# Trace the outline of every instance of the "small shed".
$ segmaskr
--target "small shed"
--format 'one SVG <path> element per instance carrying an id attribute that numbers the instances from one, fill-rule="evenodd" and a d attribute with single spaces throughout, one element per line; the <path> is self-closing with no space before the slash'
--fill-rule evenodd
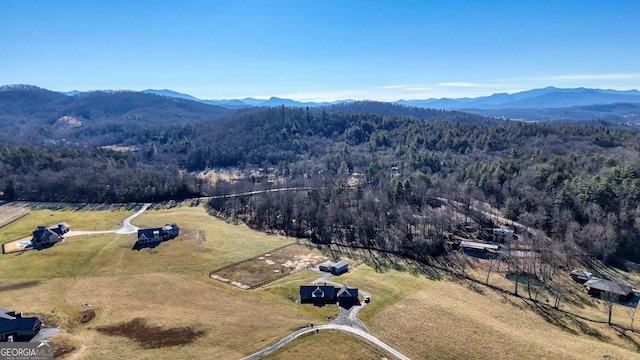
<path id="1" fill-rule="evenodd" d="M 591 295 L 598 297 L 601 297 L 607 293 L 609 293 L 617 295 L 618 299 L 624 301 L 629 300 L 633 295 L 633 289 L 631 286 L 614 281 L 592 277 L 592 278 L 584 283 L 585 290 Z"/>
<path id="2" fill-rule="evenodd" d="M 588 272 L 585 270 L 574 270 L 570 272 L 570 277 L 576 282 L 580 283 L 584 283 L 590 280 L 592 276 L 592 273 Z"/>
<path id="3" fill-rule="evenodd" d="M 327 261 L 320 264 L 319 265 L 319 270 L 323 272 L 330 272 L 331 270 L 331 266 L 335 264 L 334 263 L 330 261 Z"/>
<path id="4" fill-rule="evenodd" d="M 334 275 L 339 275 L 348 271 L 348 263 L 347 263 L 343 261 L 339 261 L 330 267 L 330 272 Z"/>

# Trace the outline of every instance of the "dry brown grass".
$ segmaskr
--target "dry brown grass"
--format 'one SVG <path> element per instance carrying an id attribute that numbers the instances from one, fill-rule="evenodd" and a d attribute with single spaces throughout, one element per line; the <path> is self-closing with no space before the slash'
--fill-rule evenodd
<path id="1" fill-rule="evenodd" d="M 210 358 L 237 359 L 259 350 L 263 347 L 278 340 L 297 328 L 320 320 L 302 308 L 291 305 L 286 299 L 268 292 L 248 292 L 214 282 L 202 282 L 166 273 L 125 276 L 90 277 L 75 279 L 52 279 L 30 287 L 3 292 L 3 306 L 23 310 L 27 314 L 42 315 L 48 325 L 61 325 L 64 329 L 61 340 L 78 349 L 86 347 L 82 359 L 115 359 L 120 357 L 142 359 Z M 99 327 L 116 326 L 130 322 L 138 318 L 145 319 L 149 327 L 172 328 L 191 328 L 197 331 L 204 331 L 204 335 L 188 345 L 158 349 L 146 349 L 133 340 L 105 335 L 95 330 Z M 83 326 L 80 321 L 84 303 L 90 304 L 97 316 L 89 323 Z"/>
<path id="2" fill-rule="evenodd" d="M 0 286 L 2 290 L 2 307 L 41 317 L 48 326 L 63 326 L 63 332 L 53 338 L 54 342 L 76 349 L 65 357 L 73 359 L 116 359 L 125 358 L 148 359 L 207 358 L 237 359 L 259 350 L 283 337 L 294 329 L 325 319 L 323 313 L 297 306 L 277 291 L 243 291 L 206 278 L 211 269 L 262 253 L 290 242 L 290 238 L 262 234 L 241 226 L 231 225 L 211 217 L 200 207 L 181 207 L 166 210 L 153 210 L 134 221 L 143 226 L 156 226 L 176 221 L 184 230 L 178 238 L 161 244 L 155 249 L 131 251 L 136 235 L 91 235 L 68 238 L 64 243 L 42 251 L 30 251 L 20 256 L 6 255 L 0 257 Z M 147 327 L 163 329 L 190 328 L 205 334 L 191 344 L 154 349 L 146 349 L 133 340 L 101 334 L 95 328 L 128 323 L 138 318 L 145 319 Z M 126 211 L 110 211 L 34 210 L 30 216 L 9 225 L 14 233 L 23 232 L 39 224 L 66 220 L 77 229 L 116 224 L 132 212 Z M 86 302 L 97 316 L 89 323 L 80 324 Z M 275 283 L 273 289 L 281 289 Z"/>
<path id="3" fill-rule="evenodd" d="M 381 339 L 402 349 L 411 358 L 430 359 L 598 359 L 605 355 L 611 355 L 621 359 L 633 359 L 639 356 L 634 345 L 622 339 L 608 326 L 588 322 L 547 309 L 542 309 L 532 306 L 520 299 L 501 295 L 481 286 L 470 287 L 443 281 L 409 297 L 382 311 L 372 319 L 370 330 L 379 335 Z"/>
<path id="4" fill-rule="evenodd" d="M 30 251 L 20 256 L 6 255 L 0 257 L 0 284 L 2 307 L 41 317 L 47 325 L 61 325 L 64 330 L 52 340 L 74 350 L 66 359 L 238 359 L 271 345 L 295 329 L 314 323 L 326 323 L 325 315 L 336 317 L 337 306 L 316 307 L 296 304 L 299 286 L 318 278 L 319 274 L 305 270 L 276 281 L 258 290 L 245 291 L 206 278 L 210 270 L 265 252 L 291 242 L 290 238 L 261 234 L 241 225 L 232 225 L 208 216 L 202 207 L 183 207 L 150 211 L 133 222 L 140 226 L 157 226 L 176 221 L 183 230 L 180 236 L 153 249 L 131 251 L 136 235 L 121 236 L 113 234 L 70 238 L 64 243 L 42 251 Z M 529 302 L 496 292 L 477 284 L 472 287 L 447 281 L 429 280 L 401 263 L 392 263 L 380 272 L 366 265 L 361 265 L 334 280 L 372 292 L 373 298 L 360 315 L 374 335 L 415 359 L 510 359 L 514 358 L 585 359 L 610 355 L 620 359 L 639 358 L 635 345 L 617 335 L 611 328 L 563 315 L 550 309 L 531 306 Z M 339 358 L 344 354 L 350 358 L 380 358 L 386 355 L 359 339 L 337 332 L 321 333 L 302 338 L 271 357 L 289 359 L 328 355 Z M 114 228 L 133 211 L 112 211 L 34 210 L 31 214 L 5 227 L 9 232 L 0 236 L 12 236 L 41 224 L 68 221 L 75 229 Z M 202 335 L 189 344 L 148 349 L 131 339 L 103 334 L 95 329 L 102 327 L 119 327 L 137 319 L 145 319 L 145 326 L 160 332 L 188 328 Z M 96 315 L 91 322 L 82 325 L 81 318 L 87 302 Z M 566 304 L 605 317 L 601 306 Z M 510 281 L 497 274 L 490 282 L 510 287 Z M 623 320 L 625 315 L 615 308 L 614 319 Z"/>
<path id="5" fill-rule="evenodd" d="M 394 357 L 376 347 L 364 340 L 352 335 L 330 330 L 323 330 L 318 333 L 312 333 L 306 334 L 294 340 L 281 349 L 262 358 L 266 360 L 271 359 L 293 360 L 306 359 L 323 359 L 328 358 L 338 360 L 351 360 L 355 359 L 364 360 L 368 360 L 393 359 Z"/>
<path id="6" fill-rule="evenodd" d="M 292 245 L 274 252 L 268 253 L 255 259 L 212 273 L 212 277 L 215 276 L 223 281 L 235 283 L 238 287 L 246 286 L 251 287 L 280 276 L 296 272 L 326 260 L 327 258 L 318 251 L 299 245 Z"/>
<path id="7" fill-rule="evenodd" d="M 605 323 L 608 319 L 608 310 L 606 302 L 588 295 L 584 290 L 583 286 L 571 280 L 567 273 L 560 272 L 554 276 L 553 283 L 559 283 L 563 286 L 559 309 L 589 319 Z M 502 264 L 498 273 L 494 267 L 489 279 L 490 284 L 511 293 L 515 292 L 515 278 L 506 276 L 506 265 Z M 551 288 L 541 283 L 537 283 L 541 286 L 530 286 L 531 297 L 542 304 L 553 305 L 555 300 L 554 295 L 550 292 Z M 486 281 L 488 260 L 471 259 L 472 267 L 466 270 L 466 275 L 482 283 Z M 630 320 L 629 313 L 634 309 L 618 304 L 613 306 L 612 323 L 626 327 L 630 327 Z M 520 279 L 518 286 L 518 294 L 525 298 L 529 298 L 529 291 L 525 279 Z M 633 278 L 637 275 L 632 273 L 624 273 L 629 278 Z"/>

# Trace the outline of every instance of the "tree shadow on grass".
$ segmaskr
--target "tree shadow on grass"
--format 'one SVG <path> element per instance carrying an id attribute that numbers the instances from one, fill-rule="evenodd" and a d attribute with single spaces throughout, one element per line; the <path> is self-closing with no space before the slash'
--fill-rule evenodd
<path id="1" fill-rule="evenodd" d="M 632 343 L 636 348 L 636 350 L 640 351 L 640 343 L 627 334 L 627 333 L 626 329 L 616 326 L 612 326 L 613 329 L 617 332 L 619 337 Z"/>
<path id="2" fill-rule="evenodd" d="M 566 317 L 561 313 L 556 311 L 551 311 L 549 309 L 534 302 L 529 302 L 525 301 L 531 310 L 545 320 L 546 322 L 574 335 L 580 334 L 568 324 L 564 318 Z"/>
<path id="3" fill-rule="evenodd" d="M 586 322 L 574 315 L 560 310 L 557 310 L 549 306 L 542 305 L 533 301 L 525 301 L 531 310 L 549 323 L 565 331 L 575 335 L 583 334 L 594 338 L 600 341 L 606 342 L 611 339 L 596 329 L 588 325 Z"/>
<path id="4" fill-rule="evenodd" d="M 430 266 L 430 265 L 411 260 L 403 257 L 399 257 L 384 253 L 379 253 L 372 251 L 366 253 L 365 263 L 379 273 L 385 273 L 393 270 L 408 273 L 416 277 L 423 276 L 431 280 L 440 280 L 442 276 L 441 272 L 437 269 Z"/>

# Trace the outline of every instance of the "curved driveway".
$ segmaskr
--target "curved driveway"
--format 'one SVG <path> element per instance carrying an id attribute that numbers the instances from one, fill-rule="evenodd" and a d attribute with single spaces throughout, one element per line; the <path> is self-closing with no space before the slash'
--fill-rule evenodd
<path id="1" fill-rule="evenodd" d="M 401 360 L 410 360 L 410 359 L 392 347 L 365 331 L 349 326 L 330 323 L 325 325 L 318 325 L 312 328 L 308 327 L 296 331 L 282 339 L 275 344 L 261 351 L 244 358 L 243 360 L 254 360 L 266 355 L 280 348 L 301 335 L 318 330 L 322 330 L 329 329 L 343 331 L 361 337 L 386 351 Z"/>
<path id="2" fill-rule="evenodd" d="M 291 341 L 300 336 L 307 333 L 327 329 L 343 331 L 360 337 L 370 342 L 401 360 L 409 360 L 409 358 L 371 334 L 370 334 L 361 320 L 357 318 L 357 314 L 367 303 L 352 306 L 348 309 L 341 307 L 338 317 L 328 324 L 311 327 L 305 327 L 294 332 L 279 341 L 275 344 L 268 347 L 243 359 L 244 360 L 254 360 L 266 355 L 282 347 Z M 313 284 L 326 283 L 326 284 L 339 287 L 344 285 L 327 280 L 332 275 L 327 273 L 311 283 Z M 365 297 L 370 297 L 370 294 L 361 290 L 359 292 Z"/>
<path id="3" fill-rule="evenodd" d="M 139 228 L 131 224 L 131 220 L 140 215 L 145 211 L 146 211 L 151 204 L 149 203 L 145 203 L 142 208 L 135 213 L 124 220 L 121 228 L 114 230 L 81 231 L 72 230 L 65 234 L 64 233 L 64 237 L 69 237 L 85 235 L 106 234 L 110 233 L 121 234 L 129 234 L 136 233 Z"/>

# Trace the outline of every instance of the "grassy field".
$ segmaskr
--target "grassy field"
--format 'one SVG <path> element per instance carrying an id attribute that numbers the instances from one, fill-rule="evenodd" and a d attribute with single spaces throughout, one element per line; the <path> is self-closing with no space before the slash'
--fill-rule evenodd
<path id="1" fill-rule="evenodd" d="M 420 359 L 600 359 L 607 354 L 616 359 L 639 359 L 640 336 L 627 331 L 625 337 L 605 324 L 592 322 L 556 311 L 545 305 L 544 297 L 540 296 L 542 305 L 501 293 L 474 282 L 452 280 L 450 276 L 434 273 L 421 273 L 421 269 L 406 263 L 389 261 L 381 270 L 376 271 L 373 266 L 362 265 L 334 280 L 365 289 L 372 294 L 372 301 L 360 313 L 359 317 L 363 319 L 371 332 L 409 357 Z M 294 358 L 305 350 L 312 354 L 324 341 L 309 337 L 298 340 L 295 346 L 285 347 L 273 354 L 274 358 Z M 587 298 L 583 307 L 567 302 L 565 310 L 580 310 L 586 315 L 606 320 L 604 304 Z M 614 309 L 614 319 L 628 326 L 629 320 L 625 324 L 626 308 L 617 305 Z M 490 282 L 497 282 L 510 289 L 514 284 L 503 277 L 493 276 Z M 377 354 L 369 351 L 363 358 L 376 358 Z M 521 294 L 526 294 L 525 288 L 521 285 Z M 351 342 L 345 335 L 344 341 Z"/>
<path id="2" fill-rule="evenodd" d="M 373 316 L 372 327 L 382 340 L 400 347 L 410 358 L 432 359 L 600 359 L 607 354 L 618 359 L 636 359 L 640 356 L 635 345 L 629 340 L 623 339 L 607 325 L 595 324 L 532 305 L 520 299 L 502 296 L 481 286 L 471 287 L 447 281 L 443 281 L 405 299 Z"/>
<path id="3" fill-rule="evenodd" d="M 152 249 L 131 251 L 136 235 L 88 235 L 69 238 L 63 243 L 41 251 L 29 251 L 19 256 L 5 255 L 0 257 L 0 284 L 2 307 L 40 316 L 49 325 L 61 325 L 65 330 L 53 339 L 55 343 L 64 343 L 76 349 L 71 355 L 83 359 L 137 358 L 142 359 L 213 358 L 238 359 L 280 339 L 293 330 L 324 319 L 326 311 L 298 306 L 282 294 L 286 279 L 273 283 L 270 291 L 245 291 L 208 279 L 208 272 L 212 269 L 263 253 L 292 241 L 292 239 L 255 232 L 242 225 L 231 225 L 211 217 L 200 207 L 180 207 L 171 209 L 151 210 L 133 222 L 140 226 L 159 226 L 173 221 L 181 226 L 181 236 Z M 7 240 L 31 231 L 36 225 L 66 221 L 76 230 L 118 228 L 121 221 L 135 211 L 131 209 L 110 211 L 38 210 L 2 229 L 2 238 Z M 186 328 L 205 333 L 188 345 L 147 349 L 130 339 L 110 336 L 99 332 L 95 328 L 126 323 L 143 318 L 149 326 L 168 330 Z M 97 316 L 89 323 L 80 324 L 84 308 L 81 304 L 90 304 Z M 265 321 L 258 321 L 254 314 L 260 314 Z"/>
<path id="4" fill-rule="evenodd" d="M 136 211 L 123 208 L 101 211 L 80 211 L 70 208 L 58 210 L 38 209 L 31 210 L 29 214 L 22 218 L 1 228 L 0 231 L 0 243 L 1 243 L 31 235 L 38 225 L 43 225 L 47 226 L 56 224 L 60 222 L 66 222 L 71 226 L 72 230 L 110 230 L 119 228 L 124 219 Z M 3 205 L 0 209 L 5 207 L 11 205 Z"/>
<path id="5" fill-rule="evenodd" d="M 201 206 L 182 206 L 167 209 L 151 209 L 133 221 L 139 227 L 155 227 L 174 222 L 181 227 L 181 235 L 152 249 L 132 250 L 136 235 L 109 234 L 72 237 L 50 249 L 0 256 L 0 307 L 39 316 L 49 325 L 61 325 L 64 330 L 52 340 L 76 349 L 64 358 L 83 359 L 201 359 L 238 359 L 271 345 L 294 330 L 315 323 L 325 323 L 337 316 L 337 306 L 297 305 L 299 286 L 318 279 L 319 273 L 304 270 L 254 290 L 245 291 L 208 278 L 209 271 L 271 250 L 294 241 L 290 238 L 256 232 L 243 225 L 232 225 L 209 216 Z M 450 276 L 402 261 L 375 257 L 332 280 L 362 289 L 372 294 L 372 301 L 359 314 L 371 332 L 409 357 L 416 359 L 598 359 L 607 354 L 621 360 L 639 358 L 636 335 L 621 336 L 609 326 L 579 319 L 491 289 L 475 283 L 452 280 Z M 66 221 L 76 230 L 116 229 L 136 208 L 80 211 L 68 208 L 54 210 L 34 209 L 28 215 L 0 229 L 0 240 L 6 241 L 27 235 L 37 226 Z M 391 357 L 358 338 L 332 331 L 302 337 L 267 358 L 284 359 L 326 355 L 329 347 L 333 358 L 381 359 Z M 156 336 L 189 332 L 194 334 L 192 341 L 179 346 L 165 346 L 161 343 L 147 343 L 116 335 L 107 335 L 105 329 L 123 328 L 135 324 Z M 589 318 L 606 319 L 604 304 L 586 297 L 574 285 L 577 296 L 562 302 L 564 310 L 580 312 Z M 627 310 L 615 306 L 613 321 L 628 325 Z M 495 273 L 489 282 L 511 290 L 513 282 Z M 81 323 L 82 314 L 89 307 L 97 314 L 89 323 Z M 468 274 L 483 280 L 487 273 L 469 267 Z M 545 295 L 540 292 L 539 299 L 544 304 Z"/>

